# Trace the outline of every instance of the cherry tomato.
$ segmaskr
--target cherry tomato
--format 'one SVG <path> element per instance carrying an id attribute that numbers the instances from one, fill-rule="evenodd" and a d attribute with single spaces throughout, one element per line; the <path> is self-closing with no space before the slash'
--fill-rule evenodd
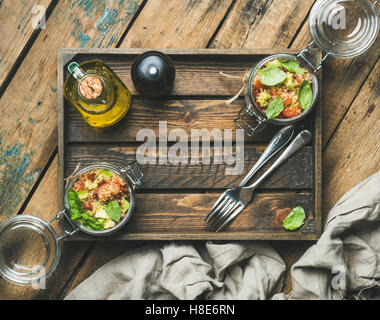
<path id="1" fill-rule="evenodd" d="M 289 107 L 288 107 L 282 112 L 284 116 L 288 117 L 289 118 L 298 116 L 302 111 L 299 104 L 296 104 Z"/>
<path id="2" fill-rule="evenodd" d="M 116 181 L 113 181 L 105 183 L 98 188 L 97 194 L 99 199 L 104 199 L 110 196 L 110 195 L 114 195 L 120 193 L 121 189 L 121 185 L 119 181 L 115 180 Z"/>
<path id="3" fill-rule="evenodd" d="M 265 88 L 264 84 L 263 86 L 262 84 L 258 78 L 255 80 L 255 81 L 254 85 L 255 89 Z"/>
<path id="4" fill-rule="evenodd" d="M 74 191 L 78 191 L 85 190 L 85 179 L 86 179 L 84 175 L 82 175 L 78 181 L 74 183 L 73 188 Z"/>
<path id="5" fill-rule="evenodd" d="M 292 98 L 290 97 L 284 100 L 284 105 L 287 106 L 291 104 L 292 100 Z"/>

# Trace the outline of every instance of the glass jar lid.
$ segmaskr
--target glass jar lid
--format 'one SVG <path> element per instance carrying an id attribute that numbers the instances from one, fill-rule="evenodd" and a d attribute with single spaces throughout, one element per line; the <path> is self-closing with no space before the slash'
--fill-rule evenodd
<path id="1" fill-rule="evenodd" d="M 379 30 L 379 17 L 375 7 L 376 1 L 373 3 L 369 0 L 318 0 L 312 8 L 309 19 L 309 28 L 311 36 L 318 47 L 329 54 L 339 57 L 353 57 L 361 54 L 367 50 L 375 41 Z"/>
<path id="2" fill-rule="evenodd" d="M 31 285 L 49 277 L 56 268 L 60 257 L 60 244 L 58 236 L 48 223 L 41 219 L 35 216 L 27 215 L 22 214 L 9 219 L 0 226 L 0 273 L 2 277 L 14 283 L 24 285 Z"/>

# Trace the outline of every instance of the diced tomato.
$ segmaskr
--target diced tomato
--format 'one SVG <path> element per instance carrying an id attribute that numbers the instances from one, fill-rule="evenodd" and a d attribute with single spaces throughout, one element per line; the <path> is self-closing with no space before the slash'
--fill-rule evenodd
<path id="1" fill-rule="evenodd" d="M 254 96 L 258 96 L 259 95 L 259 91 L 255 90 L 254 89 L 252 93 Z"/>
<path id="2" fill-rule="evenodd" d="M 284 100 L 284 105 L 287 106 L 291 104 L 292 100 L 292 98 L 290 97 Z"/>
<path id="3" fill-rule="evenodd" d="M 284 116 L 288 117 L 289 118 L 298 116 L 302 111 L 299 104 L 296 104 L 289 107 L 288 107 L 282 112 Z"/>
<path id="4" fill-rule="evenodd" d="M 106 183 L 105 183 L 98 188 L 97 194 L 99 199 L 104 199 L 110 196 L 111 195 L 115 195 L 121 192 L 121 185 L 119 181 L 117 180 L 116 180 Z"/>
<path id="5" fill-rule="evenodd" d="M 91 210 L 89 211 L 93 210 L 93 206 L 91 202 L 86 202 L 84 203 L 83 204 L 83 208 L 87 210 Z"/>
<path id="6" fill-rule="evenodd" d="M 256 79 L 254 85 L 255 89 L 265 88 L 264 84 L 263 86 L 259 79 Z"/>
<path id="7" fill-rule="evenodd" d="M 272 89 L 271 91 L 270 89 L 270 95 L 277 98 L 278 96 L 279 98 L 279 94 L 277 90 Z"/>
<path id="8" fill-rule="evenodd" d="M 91 173 L 87 175 L 87 177 L 92 183 L 94 181 L 96 177 L 96 173 Z"/>
<path id="9" fill-rule="evenodd" d="M 78 191 L 85 190 L 85 179 L 86 179 L 84 175 L 82 175 L 79 180 L 74 183 L 73 188 L 74 191 Z"/>
<path id="10" fill-rule="evenodd" d="M 277 118 L 282 119 L 286 118 L 287 117 L 283 114 L 283 110 L 278 116 Z"/>

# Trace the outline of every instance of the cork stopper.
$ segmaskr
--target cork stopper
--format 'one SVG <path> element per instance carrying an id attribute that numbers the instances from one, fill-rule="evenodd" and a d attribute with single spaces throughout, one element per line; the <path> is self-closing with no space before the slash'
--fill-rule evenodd
<path id="1" fill-rule="evenodd" d="M 89 100 L 98 98 L 101 94 L 103 90 L 103 88 L 102 81 L 96 76 L 90 75 L 82 79 L 79 85 L 80 94 L 85 98 Z"/>

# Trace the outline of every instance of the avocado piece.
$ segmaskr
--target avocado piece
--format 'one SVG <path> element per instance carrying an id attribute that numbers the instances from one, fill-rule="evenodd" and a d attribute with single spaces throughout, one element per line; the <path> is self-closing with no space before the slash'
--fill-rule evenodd
<path id="1" fill-rule="evenodd" d="M 106 169 L 105 169 L 103 170 L 102 170 L 100 174 L 105 176 L 110 177 L 112 176 L 112 172 L 110 170 Z"/>
<path id="2" fill-rule="evenodd" d="M 88 191 L 86 190 L 80 190 L 78 191 L 77 192 L 78 196 L 80 200 L 83 200 L 87 198 L 88 196 Z"/>
<path id="3" fill-rule="evenodd" d="M 284 82 L 285 86 L 290 90 L 295 90 L 298 85 L 298 82 L 297 82 L 293 73 L 287 73 L 287 77 L 285 81 Z"/>
<path id="4" fill-rule="evenodd" d="M 281 62 L 277 59 L 273 59 L 275 60 L 272 60 L 266 63 L 266 66 L 274 66 L 279 67 L 281 66 Z"/>
<path id="5" fill-rule="evenodd" d="M 95 218 L 99 218 L 104 219 L 110 218 L 109 217 L 105 209 L 105 206 L 102 206 L 98 207 L 95 214 Z"/>
<path id="6" fill-rule="evenodd" d="M 130 203 L 124 198 L 122 198 L 121 201 L 121 208 L 124 213 L 128 211 L 130 207 Z"/>
<path id="7" fill-rule="evenodd" d="M 265 106 L 269 105 L 269 103 L 272 97 L 271 96 L 266 90 L 262 90 L 264 91 L 260 91 L 257 97 L 257 100 L 261 106 Z"/>

